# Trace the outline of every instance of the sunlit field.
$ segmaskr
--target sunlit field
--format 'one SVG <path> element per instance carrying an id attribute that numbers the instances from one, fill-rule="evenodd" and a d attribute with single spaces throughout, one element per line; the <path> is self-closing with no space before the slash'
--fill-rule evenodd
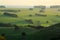
<path id="1" fill-rule="evenodd" d="M 7 40 L 51 40 L 53 38 L 57 37 L 58 35 L 60 35 L 60 31 L 59 30 L 60 30 L 60 24 L 57 24 L 57 23 L 60 23 L 60 11 L 58 11 L 58 8 L 46 8 L 46 9 L 45 8 L 43 12 L 40 11 L 41 10 L 41 8 L 0 8 L 0 25 L 1 27 L 0 27 L 0 34 L 4 33 L 6 35 L 6 38 Z M 5 23 L 6 24 L 7 23 L 9 26 L 10 24 L 15 25 L 19 27 L 19 30 L 16 31 L 14 26 L 11 27 L 5 26 L 5 27 L 3 27 L 1 26 L 1 23 Z M 22 35 L 21 34 L 22 32 L 25 32 L 27 35 L 26 35 L 26 39 L 21 39 L 22 38 Z M 44 28 L 41 28 L 40 29 L 39 28 L 37 29 L 37 28 L 34 28 L 36 26 L 37 27 L 39 26 L 40 27 L 40 26 L 43 26 Z M 30 26 L 30 27 L 26 25 L 34 25 L 32 27 Z M 10 12 L 8 11 L 9 10 L 11 11 L 12 10 L 12 12 Z M 7 10 L 7 11 L 3 11 L 3 10 Z M 6 13 L 8 13 L 6 14 Z M 11 15 L 11 14 L 13 14 Z M 5 12 L 6 12 L 6 13 Z M 5 13 L 5 14 L 4 13 Z M 8 14 L 8 15 L 7 14 Z M 12 15 L 13 15 L 13 16 Z M 28 21 L 29 20 L 29 21 Z M 9 23 L 9 24 L 8 24 Z M 33 27 L 34 26 L 34 27 Z"/>
<path id="2" fill-rule="evenodd" d="M 58 9 L 54 8 L 52 9 L 52 8 L 48 8 L 44 10 L 44 12 L 39 12 L 41 9 L 38 8 L 34 8 L 31 10 L 29 8 L 0 8 L 0 10 L 15 10 L 19 12 L 8 12 L 12 14 L 16 14 L 18 17 L 9 17 L 2 14 L 4 13 L 4 11 L 2 12 L 2 11 L 0 11 L 0 23 L 2 22 L 2 23 L 11 23 L 11 24 L 16 24 L 16 25 L 23 26 L 23 25 L 27 25 L 31 23 L 28 23 L 25 21 L 24 20 L 31 19 L 33 21 L 33 24 L 32 25 L 38 25 L 38 22 L 37 21 L 40 21 L 40 25 L 42 25 L 42 26 L 48 26 L 60 22 L 60 11 L 58 11 Z M 43 15 L 47 15 L 45 18 L 44 16 L 36 16 L 35 14 L 43 14 Z M 49 21 L 49 23 L 46 23 L 46 21 Z M 29 15 L 32 15 L 32 16 L 29 16 Z M 58 15 L 58 16 L 55 16 Z M 18 10 L 19 10 L 19 11 Z"/>

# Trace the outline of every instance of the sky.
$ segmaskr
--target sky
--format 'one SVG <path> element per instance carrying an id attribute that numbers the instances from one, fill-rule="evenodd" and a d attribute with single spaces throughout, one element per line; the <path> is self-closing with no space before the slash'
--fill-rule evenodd
<path id="1" fill-rule="evenodd" d="M 36 6 L 41 5 L 49 6 L 52 5 L 60 5 L 60 0 L 0 0 L 0 5 L 11 5 L 24 6 L 33 6 L 38 5 Z"/>

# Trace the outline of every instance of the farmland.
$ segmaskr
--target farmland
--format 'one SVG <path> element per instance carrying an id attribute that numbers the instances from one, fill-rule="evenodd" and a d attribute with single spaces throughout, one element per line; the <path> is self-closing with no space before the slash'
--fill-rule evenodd
<path id="1" fill-rule="evenodd" d="M 33 21 L 33 25 L 37 25 L 39 23 L 36 21 L 40 21 L 40 24 L 43 26 L 47 26 L 60 22 L 60 17 L 59 19 L 60 15 L 60 11 L 56 11 L 59 9 L 52 9 L 48 8 L 44 10 L 46 11 L 43 13 L 44 12 L 40 12 L 38 11 L 42 9 L 34 8 L 32 9 L 34 10 L 29 10 L 29 8 L 19 8 L 21 9 L 15 8 L 0 8 L 0 10 L 21 10 L 17 12 L 12 11 L 14 12 L 10 12 L 11 14 L 15 14 L 19 17 L 15 18 L 6 16 L 3 15 L 4 11 L 0 11 L 0 22 L 6 23 L 10 23 L 15 24 L 20 26 L 21 25 L 26 25 L 30 24 L 23 20 L 30 19 Z M 42 16 L 37 16 L 34 14 L 41 14 L 48 15 L 46 17 Z M 47 25 L 46 21 L 50 21 L 49 22 Z M 33 16 L 28 16 L 31 15 Z M 57 15 L 59 16 L 56 16 Z"/>
<path id="2" fill-rule="evenodd" d="M 41 40 L 49 40 L 49 39 L 47 39 L 47 37 L 50 38 L 50 37 L 53 37 L 57 35 L 60 35 L 59 33 L 60 33 L 60 31 L 59 31 L 60 29 L 59 28 L 60 28 L 59 24 L 58 26 L 54 25 L 54 24 L 60 23 L 60 11 L 58 11 L 58 9 L 55 8 L 47 8 L 44 10 L 44 12 L 40 12 L 41 9 L 40 8 L 33 8 L 33 9 L 29 9 L 29 8 L 0 8 L 0 23 L 9 23 L 13 25 L 16 25 L 19 26 L 20 29 L 17 31 L 14 30 L 14 27 L 0 27 L 0 35 L 1 33 L 5 33 L 6 35 L 7 40 L 21 40 L 20 38 L 21 38 L 21 34 L 22 32 L 26 32 L 28 37 L 27 37 L 27 39 L 24 40 L 40 40 L 39 38 L 40 36 Z M 43 28 L 38 30 L 33 28 L 29 28 L 29 26 L 26 25 L 34 25 L 34 26 L 41 25 L 48 28 Z M 11 16 L 12 14 L 17 15 L 17 17 L 15 17 L 15 16 L 13 17 L 13 16 Z M 7 12 L 8 13 L 8 15 L 5 15 L 4 12 Z M 6 10 L 10 10 L 10 11 L 6 11 Z M 46 38 L 44 38 L 47 35 L 47 37 Z M 51 25 L 54 25 L 54 26 L 51 26 Z M 12 12 L 11 10 L 13 10 Z M 27 21 L 27 20 L 29 20 Z M 54 29 L 54 28 L 56 28 Z M 51 32 L 49 33 L 49 32 Z M 4 10 L 5 10 L 5 11 Z M 59 27 L 58 26 L 59 26 Z M 52 30 L 52 31 L 51 31 Z M 55 34 L 54 33 L 55 33 Z M 53 35 L 54 34 L 54 35 Z M 34 38 L 35 37 L 35 38 Z"/>

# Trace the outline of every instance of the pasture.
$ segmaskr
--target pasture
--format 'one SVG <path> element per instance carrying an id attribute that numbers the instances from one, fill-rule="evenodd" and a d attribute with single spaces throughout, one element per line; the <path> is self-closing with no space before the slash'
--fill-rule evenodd
<path id="1" fill-rule="evenodd" d="M 21 37 L 22 39 L 22 34 L 21 36 L 22 32 L 26 32 L 27 36 L 32 33 L 36 31 L 37 31 L 37 30 L 29 28 L 24 28 L 26 27 L 22 28 L 24 27 L 19 27 L 21 28 L 17 31 L 14 30 L 14 27 L 7 27 L 9 28 L 6 27 L 2 28 L 1 26 L 0 30 L 0 34 L 4 33 L 6 38 L 6 40 L 22 40 Z"/>
<path id="2" fill-rule="evenodd" d="M 58 32 L 60 33 L 60 31 L 57 30 L 60 30 L 59 28 L 60 28 L 60 26 L 58 27 L 56 26 L 56 27 L 50 27 L 52 25 L 57 23 L 60 23 L 60 11 L 57 11 L 58 9 L 55 9 L 55 8 L 47 8 L 44 10 L 44 12 L 40 12 L 41 9 L 38 9 L 38 8 L 29 9 L 29 8 L 0 8 L 0 23 L 10 23 L 10 24 L 14 24 L 16 25 L 19 26 L 19 30 L 17 31 L 14 30 L 14 27 L 0 27 L 0 34 L 3 33 L 6 35 L 6 38 L 7 40 L 23 40 L 21 39 L 22 36 L 21 35 L 22 32 L 26 32 L 27 35 L 27 39 L 24 39 L 24 40 L 40 40 L 39 38 L 40 36 L 41 40 L 51 40 L 49 38 L 54 37 L 55 35 L 58 35 Z M 26 25 L 34 25 L 34 26 L 41 25 L 48 28 L 39 29 L 38 31 L 37 29 L 31 28 L 29 26 Z M 4 11 L 4 10 L 10 10 L 10 11 L 7 11 L 9 13 L 8 15 L 11 14 L 10 16 L 4 15 L 4 12 L 6 12 L 6 11 Z M 11 17 L 12 14 L 14 14 L 17 15 L 18 17 Z M 13 11 L 11 11 L 12 9 Z M 53 35 L 55 33 L 55 35 Z M 28 21 L 25 21 L 28 20 Z M 36 14 L 38 14 L 36 15 Z M 34 22 L 32 23 L 32 22 Z M 49 33 L 49 32 L 51 32 Z M 3 11 L 2 10 L 3 10 Z M 53 29 L 52 29 L 53 28 Z M 55 29 L 54 28 L 55 28 Z M 54 30 L 53 30 L 54 29 Z M 52 31 L 51 30 L 52 30 Z M 48 35 L 47 35 L 48 34 Z M 60 35 L 60 34 L 59 34 Z M 46 37 L 45 36 L 46 36 Z M 44 38 L 45 37 L 45 38 Z M 47 39 L 48 38 L 48 39 Z"/>
<path id="3" fill-rule="evenodd" d="M 8 23 L 15 24 L 20 26 L 24 26 L 29 24 L 30 25 L 38 25 L 39 24 L 43 26 L 49 26 L 53 24 L 58 23 L 60 22 L 60 11 L 57 11 L 59 10 L 54 8 L 54 9 L 49 8 L 45 9 L 45 10 L 44 14 L 43 12 L 38 12 L 42 9 L 34 8 L 33 9 L 33 10 L 28 9 L 30 8 L 0 8 L 0 10 L 11 10 L 9 11 L 14 10 L 16 10 L 11 12 L 7 11 L 11 14 L 15 14 L 19 17 L 16 18 L 3 15 L 3 13 L 6 11 L 0 11 L 0 22 L 4 23 Z M 33 22 L 33 24 L 29 23 L 23 20 L 29 20 L 30 18 Z M 36 16 L 35 14 L 41 15 L 40 14 L 44 15 L 48 15 L 46 17 L 42 16 Z M 46 23 L 46 21 L 49 21 L 49 23 Z M 37 22 L 40 21 L 40 23 Z M 19 12 L 15 12 L 16 11 L 17 11 Z M 20 10 L 21 11 L 19 11 L 19 10 Z M 30 15 L 32 16 L 29 16 Z M 58 16 L 57 17 L 57 15 L 58 15 Z"/>

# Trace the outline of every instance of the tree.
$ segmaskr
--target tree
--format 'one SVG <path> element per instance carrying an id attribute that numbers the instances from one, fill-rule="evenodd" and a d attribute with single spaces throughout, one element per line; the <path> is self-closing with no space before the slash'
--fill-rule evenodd
<path id="1" fill-rule="evenodd" d="M 33 8 L 29 8 L 29 10 L 33 10 Z"/>
<path id="2" fill-rule="evenodd" d="M 19 29 L 20 28 L 16 25 L 14 25 L 15 29 L 15 31 L 18 31 Z"/>

